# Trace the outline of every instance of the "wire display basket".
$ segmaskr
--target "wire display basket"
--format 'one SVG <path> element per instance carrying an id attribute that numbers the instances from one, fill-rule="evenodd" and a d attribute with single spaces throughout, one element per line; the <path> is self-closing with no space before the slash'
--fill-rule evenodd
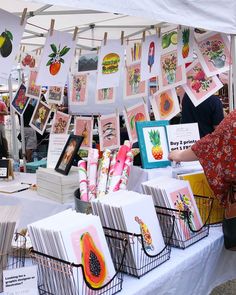
<path id="1" fill-rule="evenodd" d="M 169 245 L 169 241 L 173 233 L 174 227 L 174 217 L 167 214 L 161 214 L 163 218 L 163 222 L 165 222 L 165 227 L 168 228 L 169 238 L 166 239 L 166 243 L 164 248 L 160 252 L 155 255 L 151 255 L 146 249 L 144 240 L 142 234 L 136 234 L 104 227 L 105 234 L 109 247 L 117 250 L 111 253 L 115 265 L 119 265 L 119 258 L 121 254 L 119 249 L 120 249 L 119 243 L 123 241 L 127 241 L 128 243 L 127 247 L 126 254 L 123 264 L 123 272 L 133 276 L 139 278 L 160 265 L 166 261 L 170 259 L 171 248 Z M 116 245 L 113 244 L 116 243 Z"/>
<path id="2" fill-rule="evenodd" d="M 17 268 L 24 267 L 25 265 L 26 245 L 26 238 L 22 235 L 18 233 L 15 233 L 13 239 L 13 243 L 11 249 L 5 253 L 0 253 L 0 294 L 3 290 L 3 272 L 4 270 Z"/>
<path id="3" fill-rule="evenodd" d="M 155 206 L 158 218 L 159 218 L 160 224 L 162 228 L 164 237 L 166 241 L 168 240 L 171 246 L 179 248 L 184 249 L 195 243 L 203 238 L 208 236 L 209 232 L 209 222 L 213 203 L 214 199 L 213 198 L 195 195 L 195 199 L 203 224 L 203 225 L 198 228 L 194 228 L 191 220 L 191 216 L 190 212 L 186 211 L 157 206 Z M 175 221 L 174 228 L 172 237 L 170 234 L 170 230 L 166 225 L 166 221 L 162 214 L 159 213 L 164 213 L 175 217 Z"/>
<path id="4" fill-rule="evenodd" d="M 115 265 L 116 271 L 115 275 L 100 287 L 93 287 L 86 278 L 83 266 L 82 264 L 77 264 L 62 260 L 36 251 L 31 248 L 30 253 L 33 264 L 37 264 L 38 270 L 38 287 L 40 295 L 46 294 L 55 295 L 103 295 L 101 294 L 112 295 L 117 293 L 122 290 L 123 276 L 122 269 L 127 246 L 127 242 L 123 240 L 121 241 L 113 237 L 113 242 L 109 246 L 112 257 L 117 250 L 116 247 L 119 247 L 120 254 L 118 264 Z"/>

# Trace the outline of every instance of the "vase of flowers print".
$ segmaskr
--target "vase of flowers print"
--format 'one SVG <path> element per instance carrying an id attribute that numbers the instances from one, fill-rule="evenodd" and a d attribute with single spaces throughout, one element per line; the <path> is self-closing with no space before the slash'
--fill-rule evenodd
<path id="1" fill-rule="evenodd" d="M 191 75 L 187 76 L 187 79 L 191 80 L 191 81 L 190 85 L 192 89 L 198 93 L 203 91 L 207 91 L 210 86 L 212 82 L 212 80 L 211 78 L 207 78 L 204 71 L 203 71 L 201 67 L 197 66 L 196 65 L 193 69 L 192 68 L 193 72 Z"/>
<path id="2" fill-rule="evenodd" d="M 203 55 L 208 57 L 208 60 L 217 68 L 221 68 L 225 66 L 226 57 L 224 53 L 224 49 L 225 47 L 224 43 L 220 40 L 215 40 L 209 41 L 209 40 L 207 41 L 202 43 L 200 47 L 201 47 Z"/>
<path id="3" fill-rule="evenodd" d="M 188 196 L 179 192 L 177 196 L 176 200 L 174 204 L 177 210 L 179 210 L 179 218 L 185 222 L 187 226 L 188 226 L 193 230 L 195 230 L 195 227 L 193 219 L 194 219 L 194 210 L 191 204 L 190 199 Z"/>
<path id="4" fill-rule="evenodd" d="M 140 69 L 138 68 L 133 68 L 135 69 L 131 69 L 129 73 L 129 83 L 131 87 L 131 90 L 132 94 L 137 94 L 139 90 L 140 76 Z"/>
<path id="5" fill-rule="evenodd" d="M 171 54 L 163 60 L 162 65 L 163 70 L 165 74 L 165 76 L 167 80 L 168 84 L 172 84 L 174 83 L 176 79 L 176 75 L 177 59 L 176 55 L 172 54 Z"/>

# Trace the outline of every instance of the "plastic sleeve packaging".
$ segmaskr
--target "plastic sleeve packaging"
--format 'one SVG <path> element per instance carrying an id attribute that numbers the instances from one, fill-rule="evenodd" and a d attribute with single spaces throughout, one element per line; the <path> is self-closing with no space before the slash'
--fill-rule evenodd
<path id="1" fill-rule="evenodd" d="M 127 188 L 128 180 L 130 173 L 130 168 L 133 162 L 133 157 L 134 159 L 133 153 L 130 151 L 128 151 L 126 157 L 125 162 L 123 170 L 121 177 L 119 188 L 123 190 L 125 190 Z"/>
<path id="2" fill-rule="evenodd" d="M 96 183 L 97 175 L 98 157 L 98 150 L 96 149 L 91 149 L 93 148 L 89 149 L 88 158 L 88 169 L 87 167 L 88 175 L 88 189 L 89 201 L 96 198 Z"/>
<path id="3" fill-rule="evenodd" d="M 108 177 L 109 168 L 110 162 L 111 151 L 108 149 L 107 149 L 103 152 L 103 156 L 101 161 L 100 172 L 98 176 L 97 189 L 97 198 L 100 197 L 104 196 L 106 193 L 106 188 Z"/>
<path id="4" fill-rule="evenodd" d="M 112 175 L 111 180 L 109 187 L 109 192 L 115 191 L 119 190 L 119 188 L 121 177 L 123 170 L 125 162 L 127 152 L 129 152 L 131 147 L 129 141 L 128 142 L 121 146 L 117 154 L 115 166 L 114 164 L 114 170 Z"/>
<path id="5" fill-rule="evenodd" d="M 109 192 L 109 189 L 112 177 L 114 170 L 114 166 L 116 162 L 117 151 L 116 153 L 115 151 L 111 154 L 110 159 L 110 164 L 108 178 L 107 184 L 107 188 L 106 192 Z"/>
<path id="6" fill-rule="evenodd" d="M 83 201 L 88 201 L 88 197 L 87 182 L 88 184 L 87 177 L 87 162 L 85 160 L 81 160 L 78 162 L 79 172 L 79 179 L 80 195 L 80 199 Z"/>

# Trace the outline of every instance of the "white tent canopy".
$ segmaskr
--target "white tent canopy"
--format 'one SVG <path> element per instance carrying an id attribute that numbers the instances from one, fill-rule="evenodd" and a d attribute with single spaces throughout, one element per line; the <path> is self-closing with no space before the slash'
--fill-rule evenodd
<path id="1" fill-rule="evenodd" d="M 236 34 L 236 0 L 197 0 L 199 1 L 191 0 L 144 0 L 140 1 L 132 0 L 127 1 L 123 0 L 118 1 L 116 0 L 89 0 L 91 1 L 83 0 L 38 0 L 38 2 L 57 5 L 67 6 L 82 9 L 87 9 L 117 13 L 139 17 L 145 16 L 146 19 L 152 20 L 155 22 L 165 22 L 186 25 L 203 28 L 209 30 L 223 32 L 229 34 Z"/>

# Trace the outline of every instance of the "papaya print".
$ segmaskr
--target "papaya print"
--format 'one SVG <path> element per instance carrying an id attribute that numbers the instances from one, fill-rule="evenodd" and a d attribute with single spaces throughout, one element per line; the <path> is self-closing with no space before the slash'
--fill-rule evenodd
<path id="1" fill-rule="evenodd" d="M 57 46 L 54 44 L 50 44 L 51 50 L 52 48 L 52 53 L 47 56 L 50 57 L 50 58 L 46 65 L 47 66 L 49 66 L 49 70 L 50 74 L 54 76 L 57 75 L 60 70 L 62 62 L 63 63 L 64 63 L 64 59 L 61 57 L 68 53 L 70 49 L 69 47 L 65 46 L 61 49 L 61 45 L 59 43 L 58 49 Z"/>

